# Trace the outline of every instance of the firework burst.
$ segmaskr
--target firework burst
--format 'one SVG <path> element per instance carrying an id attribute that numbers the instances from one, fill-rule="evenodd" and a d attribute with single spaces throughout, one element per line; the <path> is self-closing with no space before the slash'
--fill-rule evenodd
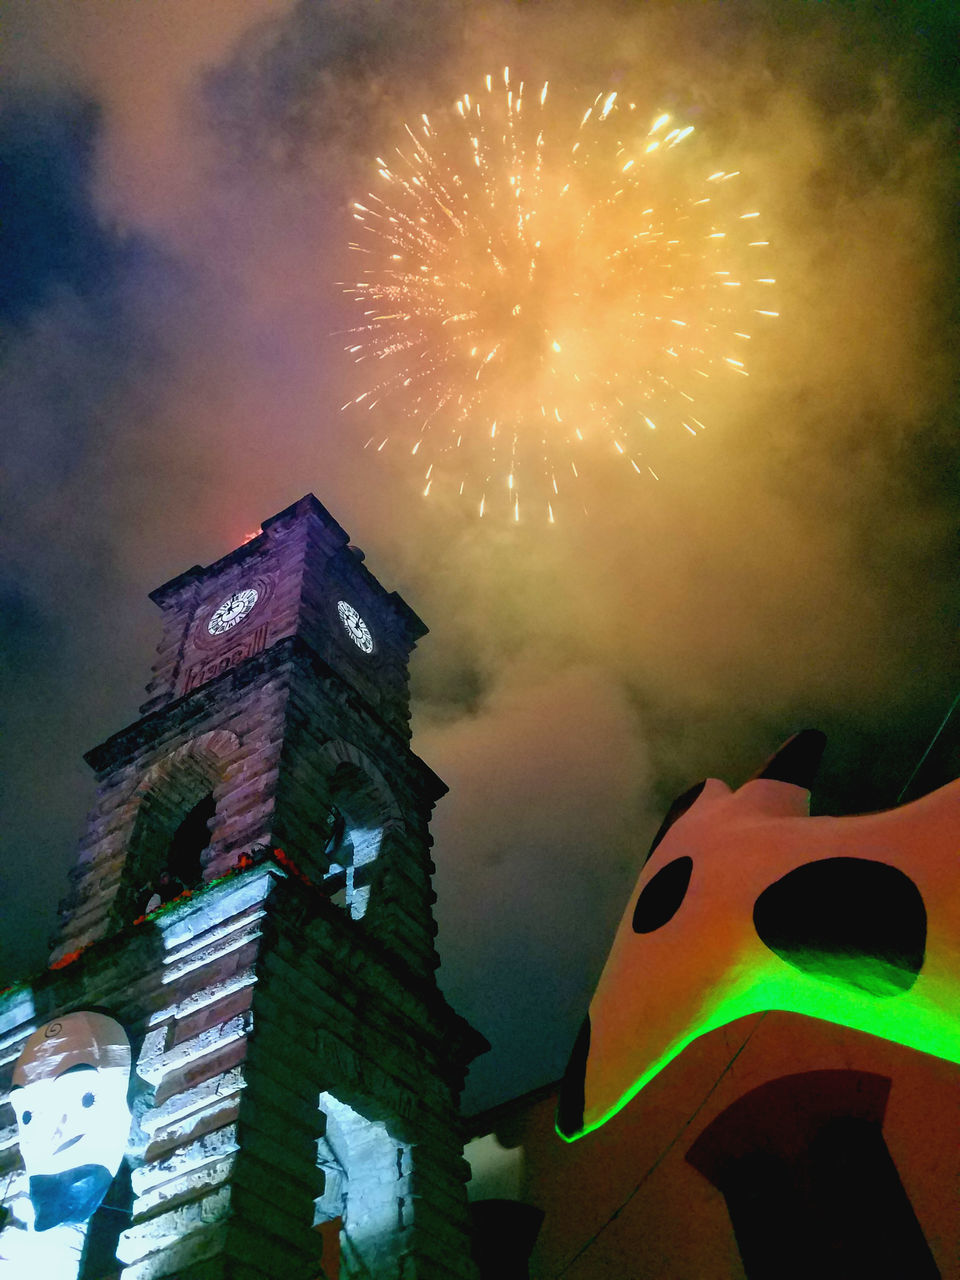
<path id="1" fill-rule="evenodd" d="M 365 389 L 344 406 L 370 413 L 369 448 L 383 450 L 392 440 L 418 459 L 427 496 L 445 487 L 474 503 L 481 516 L 500 509 L 516 520 L 530 510 L 551 521 L 581 475 L 609 455 L 643 478 L 657 478 L 655 439 L 673 431 L 695 438 L 708 425 L 711 402 L 725 381 L 746 376 L 753 327 L 777 315 L 767 240 L 756 209 L 745 204 L 736 171 L 710 168 L 688 140 L 694 131 L 662 112 L 649 117 L 611 91 L 571 110 L 567 99 L 555 106 L 549 83 L 530 91 L 504 71 L 441 115 L 405 125 L 402 140 L 388 160 L 378 156 L 376 187 L 352 208 L 361 232 L 351 247 L 362 259 L 360 279 L 343 287 L 363 312 L 346 349 L 367 375 Z"/>

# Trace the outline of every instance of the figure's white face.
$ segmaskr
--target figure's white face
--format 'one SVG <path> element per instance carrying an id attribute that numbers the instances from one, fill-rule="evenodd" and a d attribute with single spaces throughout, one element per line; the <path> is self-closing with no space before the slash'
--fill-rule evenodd
<path id="1" fill-rule="evenodd" d="M 102 1200 L 123 1159 L 132 1119 L 127 1100 L 131 1060 L 129 1041 L 119 1022 L 96 1012 L 77 1011 L 39 1027 L 28 1040 L 14 1068 L 11 1101 L 17 1118 L 20 1150 L 29 1178 L 30 1196 L 35 1215 L 34 1229 L 41 1232 L 64 1223 L 84 1223 Z"/>
<path id="2" fill-rule="evenodd" d="M 106 1069 L 80 1065 L 69 1068 L 63 1074 L 39 1080 L 12 1091 L 11 1101 L 17 1117 L 21 1155 L 29 1175 L 53 1175 L 85 1165 L 102 1165 L 114 1176 L 121 1162 L 130 1128 L 131 1117 L 127 1102 L 128 1072 L 118 1068 Z"/>

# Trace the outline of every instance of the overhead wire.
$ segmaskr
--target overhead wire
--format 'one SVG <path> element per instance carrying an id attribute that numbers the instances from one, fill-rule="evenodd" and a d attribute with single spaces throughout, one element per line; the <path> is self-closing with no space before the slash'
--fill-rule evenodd
<path id="1" fill-rule="evenodd" d="M 921 756 L 917 764 L 907 779 L 897 798 L 896 804 L 900 804 L 942 733 L 960 701 L 960 692 L 958 692 L 926 749 Z"/>

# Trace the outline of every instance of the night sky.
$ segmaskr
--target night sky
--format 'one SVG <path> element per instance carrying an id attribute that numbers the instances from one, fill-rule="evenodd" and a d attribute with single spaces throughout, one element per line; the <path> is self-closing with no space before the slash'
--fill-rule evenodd
<path id="1" fill-rule="evenodd" d="M 432 628 L 413 658 L 414 748 L 452 788 L 434 819 L 441 981 L 450 1001 L 493 1042 L 468 1084 L 471 1110 L 559 1076 L 652 832 L 674 794 L 708 773 L 739 784 L 796 728 L 816 724 L 830 736 L 815 810 L 847 813 L 892 805 L 960 686 L 958 569 L 957 112 L 960 90 L 957 6 L 940 3 L 789 3 L 505 4 L 426 0 L 6 0 L 0 61 L 0 414 L 3 545 L 0 590 L 4 680 L 1 975 L 7 980 L 42 967 L 93 785 L 81 753 L 136 718 L 160 626 L 147 591 L 191 565 L 218 559 L 269 516 L 312 489 L 365 551 L 369 568 Z M 691 447 L 667 452 L 658 482 L 583 480 L 582 505 L 557 524 L 482 522 L 463 503 L 422 498 L 422 479 L 401 454 L 364 452 L 364 433 L 338 407 L 357 391 L 357 369 L 343 356 L 351 201 L 368 189 L 372 162 L 404 118 L 440 108 L 505 63 L 517 74 L 597 91 L 612 85 L 678 112 L 750 176 L 777 254 L 781 317 L 775 340 L 757 349 L 750 378 Z M 960 711 L 914 784 L 913 795 L 955 775 L 960 766 Z"/>

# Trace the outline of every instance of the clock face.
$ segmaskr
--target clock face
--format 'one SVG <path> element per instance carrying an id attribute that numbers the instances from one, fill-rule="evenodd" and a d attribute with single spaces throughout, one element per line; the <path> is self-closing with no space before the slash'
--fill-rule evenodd
<path id="1" fill-rule="evenodd" d="M 347 633 L 360 650 L 366 654 L 373 653 L 374 643 L 370 630 L 355 608 L 345 601 L 339 600 L 337 606 L 338 614 Z"/>
<path id="2" fill-rule="evenodd" d="M 207 627 L 209 633 L 214 636 L 222 634 L 239 624 L 250 613 L 260 596 L 256 589 L 249 588 L 234 593 L 223 601 L 217 608 L 209 620 Z"/>

